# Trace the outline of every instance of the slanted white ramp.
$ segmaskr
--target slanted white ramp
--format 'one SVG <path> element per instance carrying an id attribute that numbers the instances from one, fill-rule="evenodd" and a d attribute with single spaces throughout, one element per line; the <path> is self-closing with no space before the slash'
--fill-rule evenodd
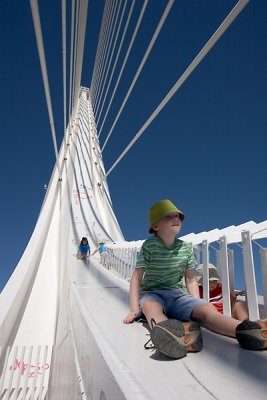
<path id="1" fill-rule="evenodd" d="M 146 324 L 123 325 L 122 319 L 128 313 L 129 277 L 142 241 L 131 244 L 125 242 L 113 211 L 106 181 L 102 179 L 105 173 L 94 128 L 88 90 L 82 87 L 67 142 L 67 152 L 63 145 L 58 156 L 63 179 L 59 180 L 55 168 L 36 227 L 25 253 L 1 295 L 0 319 L 1 335 L 1 399 L 115 399 L 192 399 L 238 399 L 266 399 L 266 372 L 267 352 L 251 352 L 240 348 L 235 339 L 223 337 L 203 329 L 204 350 L 197 354 L 189 354 L 182 360 L 171 360 L 151 350 L 144 350 L 144 343 L 148 340 Z M 94 248 L 100 240 L 106 240 L 108 252 L 100 261 L 97 255 L 84 260 L 77 260 L 75 256 L 80 240 L 83 235 L 88 237 L 90 243 Z M 216 230 L 190 236 L 197 246 L 208 238 L 211 243 L 227 233 Z M 249 224 L 256 236 L 257 224 Z M 263 233 L 267 226 L 263 223 L 259 227 Z M 229 231 L 239 231 L 237 226 Z"/>
<path id="2" fill-rule="evenodd" d="M 80 239 L 84 235 L 88 236 L 91 245 L 96 246 L 100 239 L 107 241 L 122 240 L 123 236 L 113 213 L 108 190 L 105 184 L 98 186 L 95 177 L 96 160 L 98 159 L 97 148 L 90 144 L 93 139 L 90 135 L 88 107 L 88 91 L 82 91 L 77 113 L 74 117 L 74 129 L 69 136 L 68 151 L 66 155 L 63 143 L 59 159 L 62 173 L 62 179 L 58 179 L 56 167 L 47 191 L 47 195 L 34 232 L 22 258 L 15 271 L 1 295 L 1 343 L 2 353 L 1 364 L 4 371 L 1 382 L 2 391 L 8 399 L 9 393 L 28 396 L 30 392 L 34 395 L 45 395 L 50 370 L 53 345 L 65 335 L 69 330 L 67 314 L 66 326 L 61 327 L 61 318 L 64 318 L 68 306 L 67 301 L 69 289 L 69 283 L 67 250 L 71 249 L 73 258 L 76 253 Z M 72 346 L 71 359 L 73 363 L 73 344 Z M 97 165 L 103 169 L 100 159 Z M 80 128 L 83 127 L 82 133 L 78 135 Z M 45 379 L 37 379 L 41 374 Z M 40 387 L 36 384 L 41 381 Z M 12 371 L 12 376 L 7 372 Z"/>
<path id="3" fill-rule="evenodd" d="M 173 5 L 173 0 L 166 1 L 154 32 L 117 115 L 101 149 L 98 141 L 148 3 L 144 0 L 134 23 L 131 39 L 115 85 L 111 81 L 135 2 L 129 2 L 127 21 L 124 26 L 124 32 L 120 31 L 126 3 L 106 1 L 90 90 L 80 86 L 83 58 L 88 1 L 72 2 L 71 50 L 70 61 L 69 125 L 66 127 L 66 2 L 62 1 L 62 20 L 64 115 L 64 140 L 58 153 L 37 0 L 30 0 L 56 158 L 56 163 L 36 226 L 25 252 L 0 297 L 0 400 L 40 399 L 65 400 L 86 399 L 90 400 L 189 399 L 207 400 L 266 399 L 267 388 L 266 379 L 267 352 L 251 352 L 240 348 L 235 339 L 220 336 L 203 329 L 204 350 L 197 354 L 189 354 L 181 360 L 170 360 L 152 350 L 144 350 L 144 344 L 149 338 L 146 324 L 123 325 L 122 320 L 129 310 L 129 281 L 142 241 L 126 243 L 114 214 L 106 178 L 193 72 L 247 4 L 249 0 L 239 0 L 214 33 L 192 61 L 107 172 L 103 166 L 101 150 L 105 147 Z M 207 232 L 192 233 L 183 238 L 192 244 L 198 261 L 203 260 L 204 296 L 208 297 L 207 265 L 212 253 L 216 253 L 217 264 L 222 278 L 225 304 L 224 312 L 230 315 L 229 291 L 234 288 L 234 256 L 230 243 L 241 247 L 250 319 L 267 316 L 267 249 L 261 241 L 267 237 L 266 221 L 259 223 L 250 221 L 238 226 L 232 226 Z M 85 260 L 76 260 L 77 249 L 82 236 L 87 236 L 92 247 L 104 240 L 108 249 L 104 256 L 95 255 Z M 255 243 L 259 246 L 263 296 L 258 296 L 253 250 Z M 114 88 L 106 110 L 102 113 L 109 87 Z M 115 48 L 118 50 L 111 75 L 107 80 Z M 97 136 L 95 118 L 102 123 Z"/>

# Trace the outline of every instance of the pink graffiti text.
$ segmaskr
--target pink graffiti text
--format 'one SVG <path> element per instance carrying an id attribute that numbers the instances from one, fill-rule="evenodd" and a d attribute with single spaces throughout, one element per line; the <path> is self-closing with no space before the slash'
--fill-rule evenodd
<path id="1" fill-rule="evenodd" d="M 78 190 L 73 190 L 73 194 L 74 204 L 79 204 L 80 200 L 86 200 L 90 198 L 93 198 L 93 196 L 88 195 L 86 192 Z"/>
<path id="2" fill-rule="evenodd" d="M 21 374 L 21 375 L 25 375 L 25 373 L 29 368 L 29 378 L 34 377 L 36 373 L 36 375 L 41 375 L 45 370 L 49 369 L 50 366 L 47 363 L 41 366 L 39 365 L 37 366 L 33 365 L 29 365 L 23 361 L 16 359 L 14 366 L 10 366 L 9 370 L 14 371 L 19 370 Z"/>

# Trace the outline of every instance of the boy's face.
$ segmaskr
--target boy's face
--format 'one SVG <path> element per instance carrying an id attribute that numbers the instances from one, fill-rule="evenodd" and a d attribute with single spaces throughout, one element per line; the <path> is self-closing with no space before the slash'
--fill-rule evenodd
<path id="1" fill-rule="evenodd" d="M 181 223 L 180 215 L 177 213 L 171 213 L 159 221 L 153 228 L 156 231 L 163 234 L 169 234 L 171 233 L 175 235 L 179 233 L 181 229 L 182 221 Z"/>
<path id="2" fill-rule="evenodd" d="M 216 280 L 211 280 L 213 281 L 209 281 L 209 289 L 210 291 L 214 290 L 217 286 L 218 285 L 218 281 Z"/>

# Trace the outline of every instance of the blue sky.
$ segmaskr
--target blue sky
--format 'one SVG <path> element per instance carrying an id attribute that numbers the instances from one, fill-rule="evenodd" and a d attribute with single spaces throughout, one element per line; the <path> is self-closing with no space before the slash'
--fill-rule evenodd
<path id="1" fill-rule="evenodd" d="M 251 220 L 260 222 L 266 219 L 267 191 L 266 187 L 267 67 L 267 4 L 265 0 L 255 0 L 250 2 L 207 56 L 110 175 L 108 181 L 115 212 L 127 240 L 144 239 L 147 235 L 147 211 L 149 206 L 159 199 L 170 198 L 186 215 L 182 234 L 235 225 Z M 0 170 L 1 187 L 0 228 L 1 257 L 0 266 L 0 291 L 18 263 L 32 233 L 45 194 L 43 186 L 48 183 L 55 161 L 51 134 L 29 2 L 16 1 L 0 2 L 1 90 L 1 147 Z M 103 154 L 107 171 L 221 23 L 236 3 L 232 0 L 176 0 L 154 47 Z M 63 134 L 63 126 L 61 20 L 60 1 L 43 0 L 39 3 L 56 131 L 59 147 Z M 150 0 L 121 83 L 115 97 L 100 140 L 103 143 L 144 54 L 167 2 L 166 0 Z M 90 85 L 104 1 L 90 0 L 89 5 L 82 82 L 83 87 Z M 117 74 L 122 63 L 143 1 L 137 0 L 132 22 L 118 65 Z M 71 2 L 67 1 L 68 17 Z"/>

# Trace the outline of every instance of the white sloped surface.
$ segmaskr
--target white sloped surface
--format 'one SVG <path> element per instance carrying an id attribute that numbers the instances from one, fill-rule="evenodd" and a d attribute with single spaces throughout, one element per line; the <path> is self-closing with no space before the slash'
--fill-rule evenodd
<path id="1" fill-rule="evenodd" d="M 96 338 L 100 353 L 104 359 L 127 399 L 189 399 L 193 396 L 198 399 L 224 399 L 235 400 L 240 397 L 247 400 L 252 398 L 265 399 L 267 387 L 265 370 L 266 372 L 267 352 L 253 352 L 242 349 L 234 339 L 221 336 L 203 329 L 204 347 L 202 352 L 189 354 L 181 360 L 171 360 L 150 350 L 144 350 L 144 344 L 148 339 L 146 327 L 141 324 L 123 325 L 122 320 L 129 310 L 128 301 L 128 284 L 107 271 L 91 257 L 87 263 L 70 259 L 72 267 L 73 290 L 83 310 L 89 329 Z M 90 354 L 86 354 L 86 358 L 90 358 Z M 90 380 L 90 375 L 85 378 Z"/>

